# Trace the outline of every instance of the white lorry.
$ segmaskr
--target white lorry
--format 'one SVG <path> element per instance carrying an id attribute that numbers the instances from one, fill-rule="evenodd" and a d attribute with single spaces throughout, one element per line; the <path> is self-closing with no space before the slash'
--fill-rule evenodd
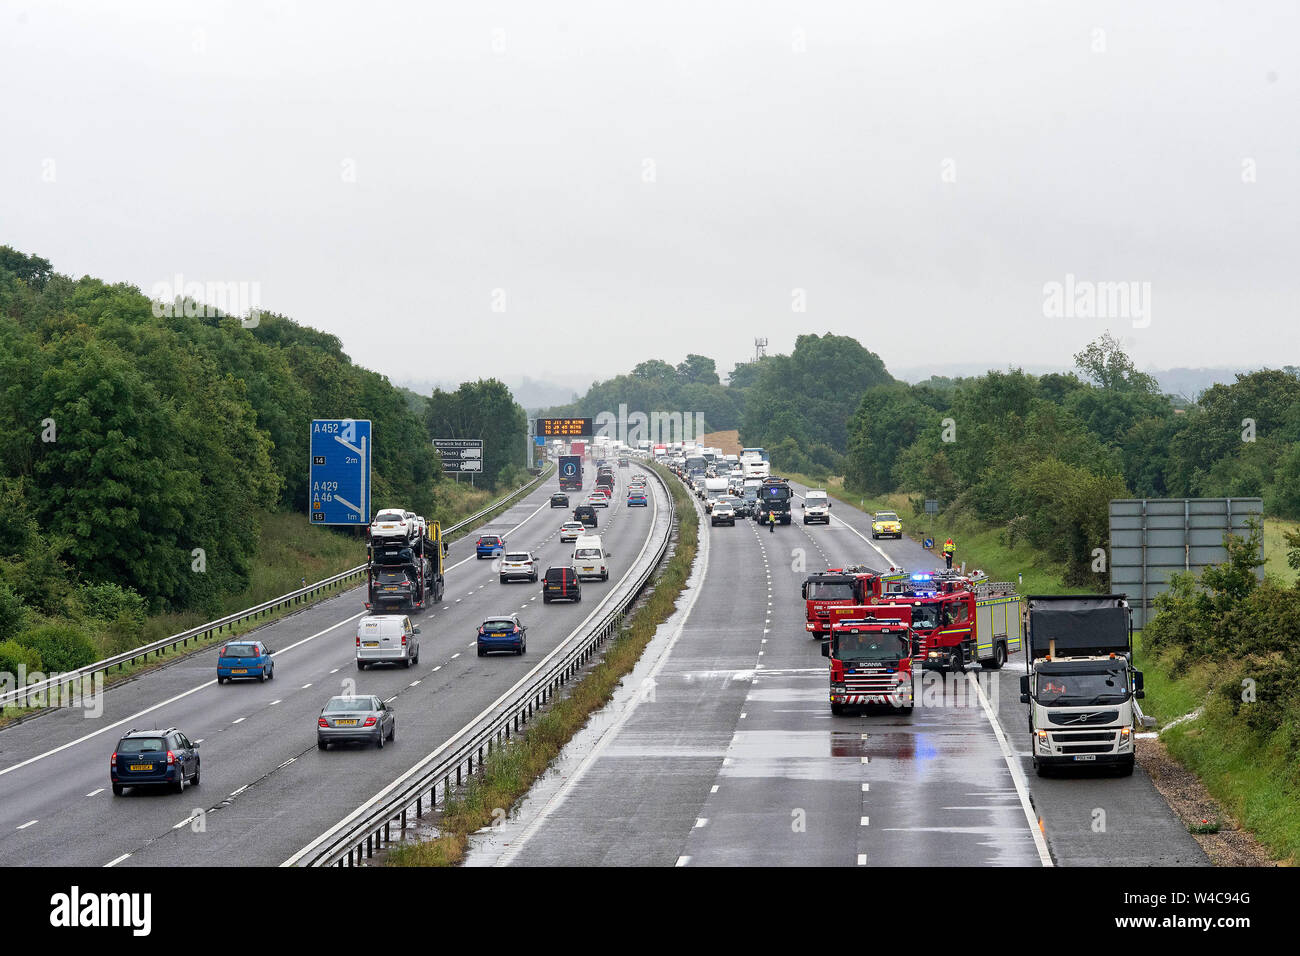
<path id="1" fill-rule="evenodd" d="M 1125 595 L 1077 595 L 1030 596 L 1026 600 L 1028 628 L 1027 674 L 1020 680 L 1021 702 L 1029 705 L 1029 725 L 1033 765 L 1041 777 L 1060 767 L 1110 765 L 1122 775 L 1131 775 L 1135 760 L 1135 739 L 1141 714 L 1135 702 L 1143 697 L 1143 674 L 1133 667 L 1131 611 Z"/>
<path id="2" fill-rule="evenodd" d="M 704 484 L 704 491 L 702 497 L 705 503 L 706 512 L 711 513 L 713 504 L 718 498 L 729 493 L 729 480 L 725 477 L 706 477 Z"/>

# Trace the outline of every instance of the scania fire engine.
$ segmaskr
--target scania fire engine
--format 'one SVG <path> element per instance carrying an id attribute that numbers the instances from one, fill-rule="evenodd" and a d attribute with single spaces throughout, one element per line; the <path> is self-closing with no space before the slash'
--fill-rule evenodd
<path id="1" fill-rule="evenodd" d="M 846 708 L 888 704 L 910 715 L 914 706 L 911 614 L 912 608 L 906 605 L 875 605 L 853 608 L 835 608 L 837 620 L 831 627 L 831 639 L 822 646 L 822 653 L 830 659 L 830 700 L 832 715 L 842 715 Z"/>

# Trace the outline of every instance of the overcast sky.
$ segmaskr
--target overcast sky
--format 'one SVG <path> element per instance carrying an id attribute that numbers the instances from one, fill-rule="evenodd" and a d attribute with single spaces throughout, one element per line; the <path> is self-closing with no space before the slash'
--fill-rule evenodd
<path id="1" fill-rule="evenodd" d="M 1070 354 L 1109 328 L 1144 367 L 1299 363 L 1300 20 L 1295 3 L 1206 2 L 668 2 L 197 2 L 4 3 L 0 6 L 0 241 L 51 259 L 57 271 L 151 287 L 180 273 L 187 281 L 255 283 L 261 306 L 338 335 L 354 359 L 397 380 L 528 376 L 579 387 L 653 356 L 677 362 L 690 350 L 716 358 L 722 373 L 753 354 L 756 335 L 786 353 L 801 332 L 852 334 L 895 368 L 962 363 L 1070 365 Z M 1045 285 L 1139 282 L 1128 315 L 1052 314 Z"/>

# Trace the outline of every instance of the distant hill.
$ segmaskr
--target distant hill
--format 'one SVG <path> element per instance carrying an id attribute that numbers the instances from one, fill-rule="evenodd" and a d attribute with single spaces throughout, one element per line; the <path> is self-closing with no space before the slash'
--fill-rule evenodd
<path id="1" fill-rule="evenodd" d="M 532 379 L 525 375 L 521 380 L 505 381 L 515 400 L 531 414 L 551 406 L 567 404 L 576 400 L 578 394 L 574 389 L 551 382 Z M 459 382 L 435 380 L 403 380 L 395 383 L 401 387 L 426 397 L 432 393 L 435 388 L 440 388 L 446 391 L 454 391 L 460 386 Z"/>

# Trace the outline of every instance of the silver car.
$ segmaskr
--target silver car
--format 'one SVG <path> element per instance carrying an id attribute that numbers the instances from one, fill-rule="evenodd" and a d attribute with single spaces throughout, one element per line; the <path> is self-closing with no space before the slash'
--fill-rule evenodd
<path id="1" fill-rule="evenodd" d="M 319 749 L 324 750 L 332 743 L 355 741 L 376 743 L 382 750 L 385 740 L 392 741 L 395 737 L 395 716 L 391 705 L 372 695 L 337 696 L 330 699 L 322 709 L 318 718 L 317 738 Z"/>

